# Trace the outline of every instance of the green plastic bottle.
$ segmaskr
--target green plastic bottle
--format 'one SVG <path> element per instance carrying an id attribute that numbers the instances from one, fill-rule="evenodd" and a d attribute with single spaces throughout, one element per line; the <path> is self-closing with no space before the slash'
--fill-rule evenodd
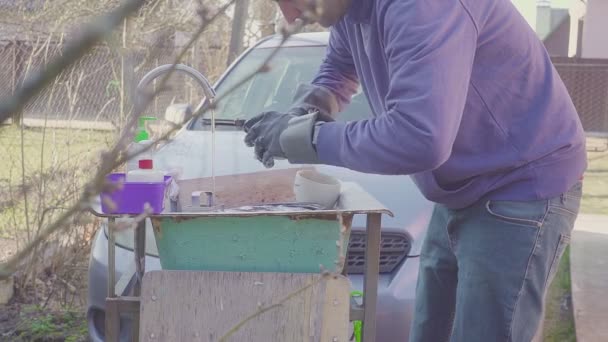
<path id="1" fill-rule="evenodd" d="M 146 121 L 158 120 L 154 117 L 141 116 L 138 120 L 138 129 L 135 135 L 133 143 L 129 145 L 127 152 L 129 156 L 137 153 L 152 143 L 149 133 L 146 128 Z M 147 151 L 127 161 L 127 172 L 134 170 L 139 169 L 139 159 L 152 159 L 149 154 L 150 150 Z"/>
<path id="2" fill-rule="evenodd" d="M 353 333 L 354 341 L 357 342 L 361 342 L 362 338 L 362 330 L 363 326 L 362 321 L 356 320 L 358 321 L 353 321 Z M 352 291 L 351 293 L 351 297 L 363 297 L 363 292 L 359 291 Z"/>

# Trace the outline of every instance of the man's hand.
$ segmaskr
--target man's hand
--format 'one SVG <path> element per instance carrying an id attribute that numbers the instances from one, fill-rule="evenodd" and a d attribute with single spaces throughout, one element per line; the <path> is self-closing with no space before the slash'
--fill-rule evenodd
<path id="1" fill-rule="evenodd" d="M 274 167 L 274 158 L 287 159 L 290 163 L 305 164 L 318 164 L 318 159 L 316 150 L 313 144 L 313 136 L 315 131 L 321 122 L 333 121 L 333 119 L 317 112 L 308 114 L 291 111 L 287 113 L 271 112 L 264 112 L 245 122 L 244 129 L 246 133 L 245 144 L 250 147 L 254 147 L 255 157 L 268 168 Z"/>
<path id="2" fill-rule="evenodd" d="M 285 154 L 280 144 L 280 136 L 287 127 L 290 120 L 297 116 L 290 114 L 285 114 L 272 111 L 270 112 L 265 112 L 247 121 L 244 125 L 244 129 L 246 133 L 245 144 L 250 147 L 254 147 L 255 156 L 259 161 L 263 163 L 265 167 L 270 168 L 274 166 L 274 158 L 286 158 Z"/>

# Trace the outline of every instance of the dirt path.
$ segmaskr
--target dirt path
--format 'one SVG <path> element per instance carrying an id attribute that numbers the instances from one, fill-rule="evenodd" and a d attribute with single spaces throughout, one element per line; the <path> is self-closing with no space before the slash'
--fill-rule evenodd
<path id="1" fill-rule="evenodd" d="M 605 297 L 608 286 L 608 261 L 605 253 L 608 248 L 608 215 L 581 215 L 577 222 L 572 238 L 571 255 L 572 294 L 577 341 L 586 342 L 606 341 L 608 334 L 608 327 L 605 322 L 608 315 L 608 302 Z"/>
<path id="2" fill-rule="evenodd" d="M 24 287 L 15 287 L 14 295 L 7 305 L 0 305 L 0 341 L 31 341 L 35 342 L 82 341 L 88 341 L 86 317 L 85 313 L 86 295 L 86 263 L 88 259 L 88 252 L 81 255 L 69 265 L 65 265 L 56 273 L 40 272 L 33 286 L 29 283 Z M 17 252 L 17 243 L 14 239 L 0 238 L 0 262 L 4 261 Z"/>

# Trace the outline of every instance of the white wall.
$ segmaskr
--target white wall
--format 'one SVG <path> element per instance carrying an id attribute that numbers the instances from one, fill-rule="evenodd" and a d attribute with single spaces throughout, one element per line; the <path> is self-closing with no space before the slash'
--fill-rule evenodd
<path id="1" fill-rule="evenodd" d="M 511 0 L 516 7 L 526 19 L 533 29 L 536 25 L 537 7 L 537 0 Z M 582 4 L 581 0 L 551 0 L 551 7 L 556 8 L 571 8 L 579 6 L 578 2 Z"/>
<path id="2" fill-rule="evenodd" d="M 535 0 L 512 0 L 512 2 L 529 23 L 532 28 L 535 28 L 536 24 L 536 7 L 537 5 Z"/>
<path id="3" fill-rule="evenodd" d="M 583 2 L 579 0 L 551 0 L 551 6 L 554 8 L 568 8 L 571 18 L 571 27 L 569 49 L 569 55 L 572 56 L 576 54 L 577 41 L 578 35 L 578 20 L 585 15 L 585 6 Z M 526 19 L 532 28 L 536 29 L 537 11 L 537 0 L 512 0 L 512 2 Z M 608 0 L 599 0 L 602 1 L 608 1 Z"/>
<path id="4" fill-rule="evenodd" d="M 570 12 L 571 20 L 571 26 L 569 51 L 569 55 L 572 56 L 576 55 L 577 51 L 578 40 L 579 30 L 579 20 L 585 16 L 586 10 L 586 6 L 582 1 L 578 0 L 571 0 L 572 4 L 569 8 Z"/>
<path id="5" fill-rule="evenodd" d="M 588 0 L 583 33 L 583 38 L 582 57 L 587 58 L 608 58 L 608 0 Z"/>

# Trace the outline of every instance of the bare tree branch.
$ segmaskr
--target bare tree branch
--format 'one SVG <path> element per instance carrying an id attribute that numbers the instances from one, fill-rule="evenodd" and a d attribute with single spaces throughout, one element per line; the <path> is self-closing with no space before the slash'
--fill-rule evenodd
<path id="1" fill-rule="evenodd" d="M 46 66 L 35 72 L 23 82 L 23 84 L 16 90 L 14 95 L 0 101 L 0 123 L 5 122 L 14 113 L 19 113 L 28 101 L 34 97 L 66 69 L 72 65 L 96 44 L 113 31 L 115 27 L 122 23 L 124 19 L 136 12 L 146 1 L 141 0 L 129 0 L 115 10 L 99 18 L 89 25 L 85 27 L 81 36 L 77 38 L 66 46 L 61 55 L 57 57 Z"/>
<path id="2" fill-rule="evenodd" d="M 127 155 L 125 151 L 131 130 L 136 126 L 138 115 L 142 113 L 156 95 L 164 90 L 164 85 L 180 60 L 208 25 L 231 5 L 236 0 L 231 0 L 224 6 L 215 15 L 208 19 L 206 11 L 202 10 L 199 14 L 203 20 L 202 24 L 175 60 L 170 71 L 161 81 L 157 91 L 150 94 L 146 94 L 143 102 L 137 104 L 127 126 L 127 130 L 122 133 L 114 147 L 108 152 L 102 154 L 100 165 L 91 181 L 86 185 L 74 205 L 67 209 L 37 235 L 25 246 L 3 264 L 0 264 L 0 279 L 8 277 L 14 272 L 19 262 L 29 255 L 35 248 L 56 232 L 67 227 L 70 223 L 70 219 L 76 215 L 90 209 L 92 199 L 108 188 L 106 181 L 106 175 L 130 159 L 150 149 L 158 142 L 168 140 L 170 136 L 182 126 L 191 120 L 203 115 L 211 109 L 225 97 L 258 74 L 268 70 L 268 64 L 282 47 L 288 38 L 305 24 L 307 20 L 297 22 L 282 30 L 282 41 L 269 55 L 260 67 L 252 72 L 214 101 L 209 101 L 192 115 L 183 119 L 181 124 L 175 126 L 154 142 L 134 155 Z M 87 40 L 81 38 L 64 50 L 63 56 L 55 60 L 47 67 L 33 77 L 5 104 L 0 106 L 0 121 L 5 119 L 16 110 L 21 109 L 30 98 L 47 84 L 53 81 L 55 77 L 72 64 L 105 35 L 118 25 L 131 13 L 141 6 L 141 1 L 132 0 L 117 10 L 99 20 L 95 21 L 93 25 L 84 29 Z M 305 18 L 309 18 L 311 14 L 307 13 Z M 83 46 L 78 46 L 79 41 Z"/>
<path id="3" fill-rule="evenodd" d="M 124 131 L 118 142 L 110 152 L 102 155 L 102 162 L 91 182 L 85 186 L 75 205 L 69 208 L 31 240 L 19 251 L 8 259 L 4 264 L 0 264 L 0 280 L 9 277 L 15 270 L 20 261 L 32 253 L 34 249 L 57 231 L 66 227 L 71 217 L 80 212 L 89 210 L 92 198 L 108 188 L 104 177 L 114 169 L 128 160 L 124 151 L 129 131 Z M 210 18 L 206 18 L 206 11 L 199 12 L 203 20 L 201 26 L 186 46 L 179 54 L 175 61 L 171 70 L 161 81 L 161 85 L 168 80 L 171 73 L 182 57 L 204 30 L 211 23 L 235 1 L 231 0 Z M 86 52 L 78 50 L 80 54 L 67 53 L 55 60 L 53 65 L 59 65 L 67 67 L 72 64 Z M 47 77 L 38 78 L 30 83 L 47 83 L 53 81 L 59 74 L 51 65 L 44 70 L 54 69 L 46 74 Z M 16 103 L 18 108 L 22 108 L 32 96 L 15 94 L 16 99 L 10 99 L 10 103 Z M 134 11 L 137 7 L 122 6 L 123 12 L 114 15 L 110 24 L 117 26 L 116 18 L 122 18 L 126 17 L 124 12 L 130 9 Z M 136 108 L 138 114 L 146 108 L 151 98 L 147 97 L 145 102 Z M 133 115 L 127 127 L 135 127 L 139 115 Z M 35 88 L 39 90 L 44 86 L 37 85 L 28 89 Z M 149 95 L 154 96 L 163 89 L 162 85 L 158 91 Z M 101 37 L 94 36 L 89 39 L 95 39 Z M 99 26 L 98 20 L 93 26 Z M 92 46 L 91 41 L 85 44 Z M 70 60 L 70 62 L 62 61 L 62 59 Z M 84 31 L 96 31 L 86 29 Z"/>

